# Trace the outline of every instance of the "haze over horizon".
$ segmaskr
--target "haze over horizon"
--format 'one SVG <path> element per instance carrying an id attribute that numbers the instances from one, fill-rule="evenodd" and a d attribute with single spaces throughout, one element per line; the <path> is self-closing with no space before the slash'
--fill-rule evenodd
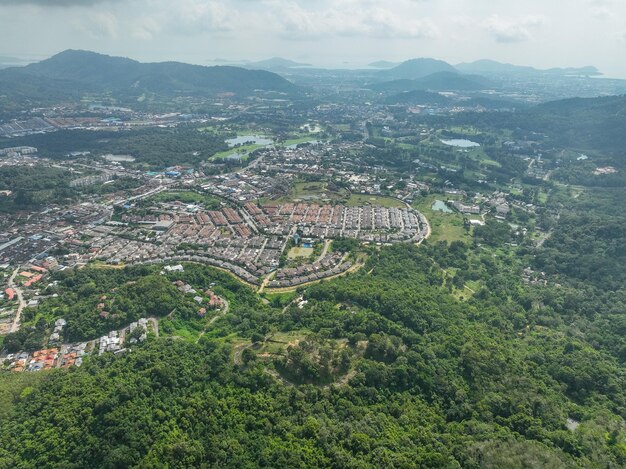
<path id="1" fill-rule="evenodd" d="M 182 0 L 174 5 L 164 0 L 0 0 L 1 41 L 0 54 L 34 60 L 45 58 L 66 49 L 84 49 L 146 61 L 174 60 L 207 65 L 219 58 L 231 61 L 257 60 L 280 56 L 320 66 L 359 67 L 376 60 L 401 61 L 416 57 L 434 57 L 453 64 L 486 58 L 521 65 L 530 65 L 538 68 L 596 66 L 607 76 L 626 78 L 626 2 L 622 0 L 574 0 L 567 8 L 534 0 L 521 3 L 507 0 L 494 5 L 485 0 L 470 3 L 457 0 L 397 0 L 391 5 L 381 0 L 322 0 L 314 5 L 300 0 Z"/>

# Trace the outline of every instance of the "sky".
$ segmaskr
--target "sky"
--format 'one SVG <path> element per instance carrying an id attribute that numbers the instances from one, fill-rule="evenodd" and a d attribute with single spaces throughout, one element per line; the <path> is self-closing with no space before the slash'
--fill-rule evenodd
<path id="1" fill-rule="evenodd" d="M 0 55 L 36 60 L 47 57 L 66 49 L 83 49 L 145 61 L 173 60 L 201 64 L 213 64 L 217 60 L 239 61 L 264 59 L 279 56 L 320 66 L 358 67 L 376 60 L 400 61 L 418 57 L 432 57 L 455 63 L 487 58 L 520 65 L 530 65 L 540 68 L 595 65 L 608 76 L 626 78 L 626 0 L 0 0 Z"/>

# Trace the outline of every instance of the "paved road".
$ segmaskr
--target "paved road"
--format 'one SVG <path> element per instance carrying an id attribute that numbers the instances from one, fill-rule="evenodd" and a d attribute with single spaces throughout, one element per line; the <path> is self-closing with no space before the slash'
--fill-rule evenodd
<path id="1" fill-rule="evenodd" d="M 317 260 L 322 260 L 326 255 L 329 249 L 331 244 L 331 240 L 328 240 L 328 239 L 324 241 L 324 247 L 320 255 Z"/>
<path id="2" fill-rule="evenodd" d="M 8 287 L 13 289 L 16 293 L 18 300 L 18 308 L 12 325 L 9 332 L 15 332 L 19 329 L 20 323 L 21 314 L 26 305 L 21 289 L 14 283 L 14 281 L 21 268 L 18 266 L 14 271 L 8 281 Z"/>

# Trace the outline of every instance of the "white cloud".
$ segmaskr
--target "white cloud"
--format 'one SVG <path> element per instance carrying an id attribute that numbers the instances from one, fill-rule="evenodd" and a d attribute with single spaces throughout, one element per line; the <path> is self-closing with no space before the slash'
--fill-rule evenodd
<path id="1" fill-rule="evenodd" d="M 436 25 L 430 20 L 426 18 L 413 18 L 400 15 L 396 12 L 383 6 L 379 6 L 380 2 L 376 0 L 369 0 L 365 2 L 356 2 L 352 0 L 340 0 L 333 2 L 333 6 L 326 8 L 309 9 L 301 6 L 298 2 L 291 0 L 269 0 L 264 3 L 270 8 L 266 15 L 270 18 L 271 29 L 293 39 L 308 39 L 321 37 L 344 36 L 364 36 L 376 38 L 433 38 L 439 36 L 439 31 Z"/>
<path id="2" fill-rule="evenodd" d="M 594 18 L 601 20 L 609 20 L 615 18 L 616 16 L 614 9 L 616 2 L 615 0 L 587 0 L 586 2 L 588 6 L 589 11 Z"/>
<path id="3" fill-rule="evenodd" d="M 153 12 L 128 22 L 132 37 L 143 40 L 150 40 L 159 34 L 169 35 L 190 36 L 206 33 L 226 32 L 234 30 L 240 15 L 237 10 L 229 8 L 223 3 L 218 1 L 188 0 L 178 0 L 175 4 L 161 0 L 150 0 L 145 11 Z"/>
<path id="4" fill-rule="evenodd" d="M 32 5 L 46 7 L 53 7 L 51 8 L 59 7 L 88 6 L 104 3 L 108 3 L 120 1 L 121 0 L 0 0 L 0 6 L 5 5 L 18 5 L 22 6 L 27 5 Z"/>
<path id="5" fill-rule="evenodd" d="M 113 13 L 102 11 L 94 12 L 87 16 L 75 19 L 72 23 L 75 30 L 86 34 L 94 39 L 106 39 L 117 38 L 119 31 L 119 22 L 117 17 Z"/>
<path id="6" fill-rule="evenodd" d="M 511 43 L 527 41 L 532 38 L 532 32 L 540 28 L 545 22 L 544 16 L 527 16 L 519 18 L 507 18 L 496 15 L 491 15 L 483 24 L 485 28 L 493 37 L 497 42 L 506 43 Z"/>

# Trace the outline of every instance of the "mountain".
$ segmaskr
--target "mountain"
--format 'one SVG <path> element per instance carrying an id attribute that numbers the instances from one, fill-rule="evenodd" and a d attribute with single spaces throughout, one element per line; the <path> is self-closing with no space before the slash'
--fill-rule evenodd
<path id="1" fill-rule="evenodd" d="M 626 146 L 626 96 L 611 96 L 595 98 L 575 98 L 550 102 L 539 105 L 518 116 L 517 126 L 548 134 L 558 145 L 583 150 L 593 151 L 614 157 L 616 163 L 622 165 L 626 164 L 624 153 Z"/>
<path id="2" fill-rule="evenodd" d="M 385 104 L 402 104 L 413 105 L 417 104 L 426 105 L 442 105 L 449 104 L 450 99 L 440 94 L 422 90 L 415 90 L 411 91 L 408 91 L 392 95 L 385 99 Z"/>
<path id="3" fill-rule="evenodd" d="M 428 58 L 419 58 L 406 61 L 388 70 L 381 71 L 379 75 L 386 77 L 397 79 L 415 79 L 420 78 L 439 72 L 456 72 L 456 69 L 451 65 L 444 61 Z"/>
<path id="4" fill-rule="evenodd" d="M 499 62 L 492 60 L 483 59 L 469 63 L 462 63 L 455 65 L 456 69 L 462 72 L 479 74 L 524 75 L 550 74 L 555 75 L 571 75 L 596 76 L 601 75 L 597 68 L 591 66 L 578 68 L 555 68 L 543 70 L 528 66 L 521 66 Z"/>
<path id="5" fill-rule="evenodd" d="M 10 99 L 23 99 L 35 102 L 47 102 L 51 100 L 68 99 L 87 92 L 111 92 L 119 96 L 139 96 L 146 92 L 166 97 L 185 95 L 195 95 L 208 96 L 229 92 L 245 96 L 252 94 L 257 90 L 280 92 L 293 92 L 297 90 L 295 85 L 274 73 L 229 66 L 214 66 L 210 67 L 186 64 L 177 62 L 143 63 L 126 58 L 108 56 L 86 51 L 68 50 L 43 61 L 25 66 L 0 70 L 0 89 Z"/>
<path id="6" fill-rule="evenodd" d="M 246 63 L 244 67 L 249 69 L 270 70 L 280 70 L 292 68 L 297 67 L 307 67 L 312 65 L 307 63 L 302 63 L 278 57 L 274 57 L 266 60 L 255 62 Z"/>
<path id="7" fill-rule="evenodd" d="M 389 81 L 370 85 L 370 89 L 376 91 L 385 93 L 394 92 L 404 92 L 416 90 L 447 91 L 476 91 L 495 87 L 494 83 L 481 76 L 469 75 L 464 75 L 454 72 L 443 71 L 434 73 L 421 78 L 412 80 L 408 79 L 402 79 Z"/>

